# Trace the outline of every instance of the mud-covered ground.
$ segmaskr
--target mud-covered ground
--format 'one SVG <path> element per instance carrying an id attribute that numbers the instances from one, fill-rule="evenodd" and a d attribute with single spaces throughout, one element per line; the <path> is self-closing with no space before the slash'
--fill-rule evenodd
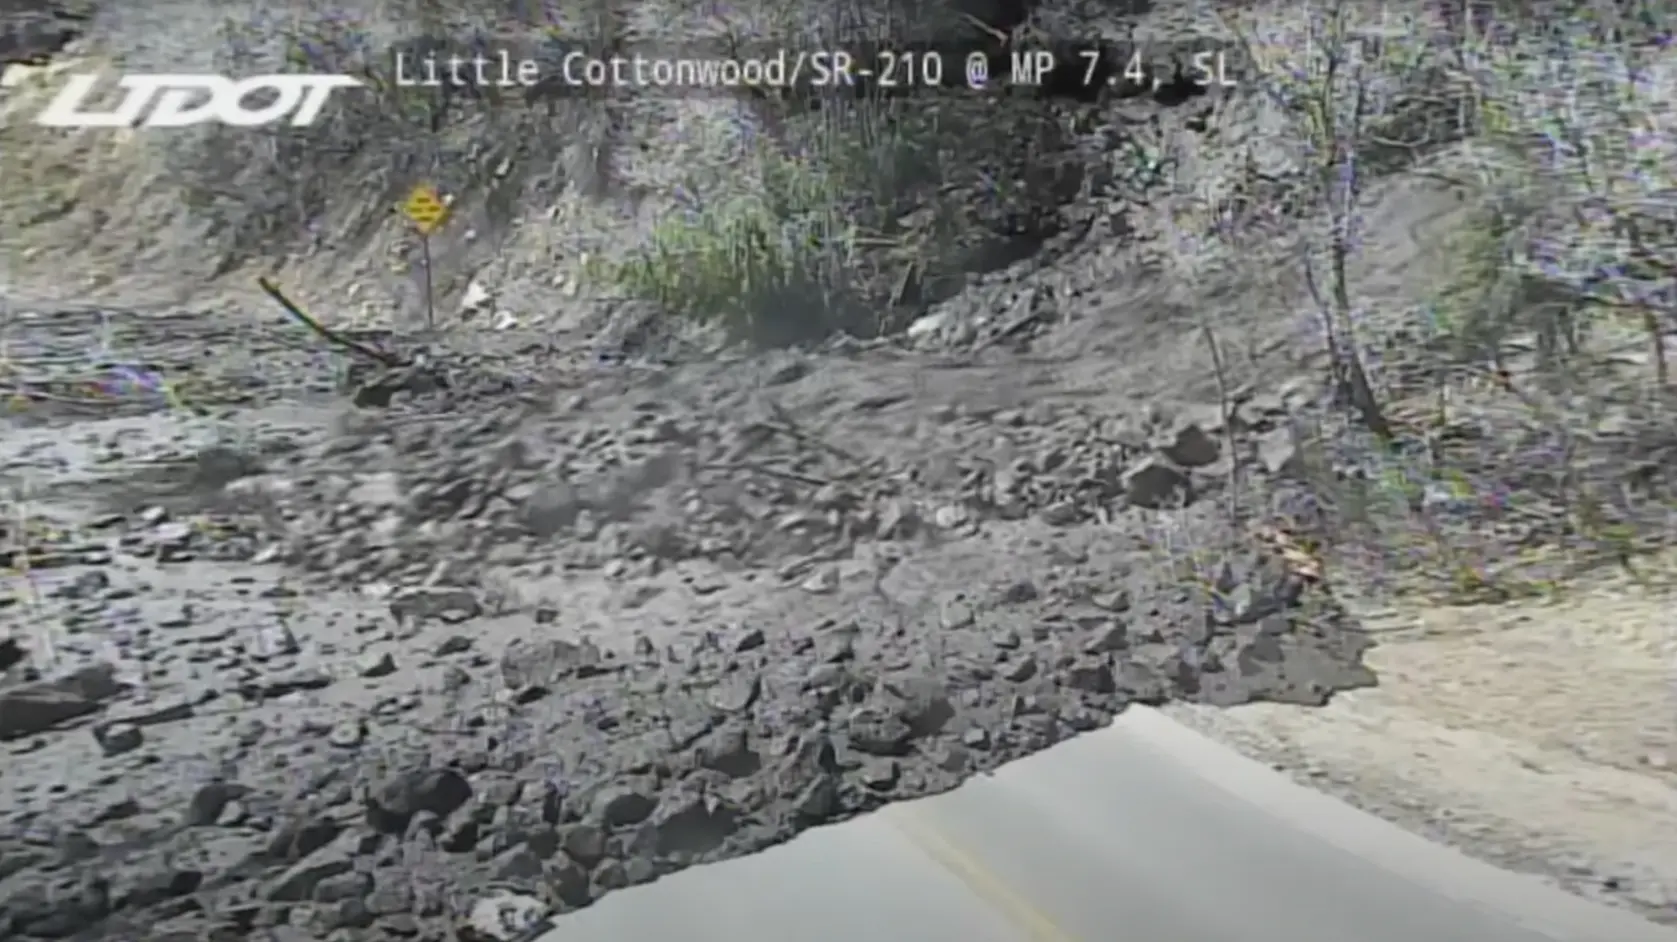
<path id="1" fill-rule="evenodd" d="M 486 896 L 514 894 L 534 919 L 691 865 L 741 854 L 887 802 L 951 788 L 967 776 L 1103 724 L 1129 703 L 1270 699 L 1311 704 L 1373 679 L 1359 663 L 1365 643 L 1331 600 L 1245 538 L 1212 525 L 1228 458 L 1215 407 L 1162 401 L 1122 408 L 1011 349 L 935 357 L 885 344 L 672 365 L 526 352 L 476 362 L 436 349 L 422 375 L 451 389 L 368 395 L 390 378 L 323 352 L 302 329 L 235 327 L 214 311 L 170 318 L 40 312 L 13 323 L 11 362 L 37 370 L 3 440 L 16 552 L 7 630 L 30 649 L 0 697 L 3 926 L 21 938 L 333 938 L 446 938 Z M 133 362 L 168 367 L 192 409 L 162 408 L 161 396 L 49 383 L 54 350 L 85 342 L 96 327 Z M 1238 410 L 1236 441 L 1255 447 L 1287 407 L 1280 397 L 1253 397 Z M 1204 511 L 1188 572 L 1178 521 Z M 250 355 L 199 358 L 217 347 Z"/>

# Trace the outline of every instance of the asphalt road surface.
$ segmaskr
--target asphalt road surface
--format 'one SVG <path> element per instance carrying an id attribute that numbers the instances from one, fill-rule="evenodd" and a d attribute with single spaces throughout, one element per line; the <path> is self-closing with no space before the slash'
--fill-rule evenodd
<path id="1" fill-rule="evenodd" d="M 665 939 L 711 942 L 782 939 L 815 942 L 958 939 L 964 942 L 1455 942 L 1677 942 L 1677 932 L 1564 893 L 1538 880 L 1485 865 L 1296 784 L 1148 710 L 1131 709 L 1112 727 L 1018 762 L 939 797 L 903 803 L 846 824 L 815 830 L 781 847 L 750 857 L 686 871 L 644 887 L 613 894 L 584 911 L 562 918 L 538 942 L 596 942 Z"/>

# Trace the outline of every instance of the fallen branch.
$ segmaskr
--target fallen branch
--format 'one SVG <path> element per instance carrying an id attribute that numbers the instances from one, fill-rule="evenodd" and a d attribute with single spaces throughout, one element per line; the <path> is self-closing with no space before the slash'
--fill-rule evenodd
<path id="1" fill-rule="evenodd" d="M 818 439 L 804 432 L 789 413 L 779 403 L 772 400 L 765 400 L 774 418 L 773 422 L 759 423 L 764 427 L 787 436 L 803 446 L 823 451 L 843 461 L 859 466 L 864 463 L 855 455 L 835 445 Z"/>
<path id="2" fill-rule="evenodd" d="M 391 368 L 398 368 L 407 364 L 395 356 L 362 344 L 326 327 L 308 314 L 288 298 L 274 282 L 263 277 L 258 279 L 258 285 L 265 293 L 285 310 L 288 315 L 328 342 Z"/>
<path id="3" fill-rule="evenodd" d="M 123 405 L 122 400 L 107 398 L 75 397 L 56 394 L 27 383 L 15 383 L 0 386 L 5 391 L 0 397 L 7 400 L 9 410 L 16 411 L 25 404 L 50 403 L 91 412 L 103 411 L 114 405 Z"/>

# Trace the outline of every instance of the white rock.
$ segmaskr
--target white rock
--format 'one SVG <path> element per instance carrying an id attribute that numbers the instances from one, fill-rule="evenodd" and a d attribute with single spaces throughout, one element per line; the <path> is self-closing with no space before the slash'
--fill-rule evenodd
<path id="1" fill-rule="evenodd" d="M 838 571 L 831 567 L 821 567 L 804 580 L 801 586 L 803 590 L 812 594 L 829 594 L 837 590 L 840 580 Z"/>
<path id="2" fill-rule="evenodd" d="M 468 285 L 460 304 L 460 312 L 464 315 L 480 313 L 492 306 L 493 302 L 493 296 L 478 280 L 474 279 Z"/>
<path id="3" fill-rule="evenodd" d="M 907 335 L 910 340 L 920 340 L 929 338 L 944 331 L 950 318 L 947 314 L 938 313 L 925 315 L 915 320 L 907 329 Z"/>
<path id="4" fill-rule="evenodd" d="M 551 911 L 546 905 L 531 897 L 518 894 L 505 893 L 481 899 L 473 906 L 468 921 L 470 928 L 478 934 L 474 938 L 499 940 L 505 942 L 534 937 L 549 919 Z"/>

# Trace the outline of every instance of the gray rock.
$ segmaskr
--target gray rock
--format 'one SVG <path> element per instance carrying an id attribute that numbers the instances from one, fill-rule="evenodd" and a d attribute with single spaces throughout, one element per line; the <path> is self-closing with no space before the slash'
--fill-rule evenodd
<path id="1" fill-rule="evenodd" d="M 743 713 L 756 703 L 762 692 L 762 678 L 760 673 L 752 672 L 743 676 L 737 674 L 724 676 L 709 690 L 707 701 L 719 711 L 731 714 Z"/>
<path id="2" fill-rule="evenodd" d="M 258 661 L 263 661 L 296 655 L 302 648 L 289 625 L 282 622 L 275 622 L 259 626 L 255 632 L 249 650 L 250 657 Z"/>
<path id="3" fill-rule="evenodd" d="M 561 687 L 563 681 L 574 678 L 581 679 L 596 675 L 608 667 L 600 649 L 590 641 L 575 642 L 557 639 L 549 639 L 532 643 L 516 642 L 508 646 L 500 661 L 502 680 L 510 688 L 541 686 L 551 689 Z"/>
<path id="4" fill-rule="evenodd" d="M 373 679 L 385 677 L 394 673 L 396 669 L 396 663 L 393 655 L 388 652 L 381 652 L 364 656 L 357 663 L 357 673 L 364 678 Z"/>
<path id="5" fill-rule="evenodd" d="M 363 720 L 355 719 L 342 721 L 333 725 L 328 735 L 327 740 L 330 745 L 337 748 L 346 749 L 360 746 L 366 737 L 366 728 Z"/>
<path id="6" fill-rule="evenodd" d="M 432 769 L 420 768 L 399 773 L 385 781 L 367 800 L 367 822 L 374 829 L 387 834 L 403 834 L 416 814 L 427 812 L 440 818 L 446 817 L 465 804 L 472 796 L 471 784 L 455 769 Z"/>
<path id="7" fill-rule="evenodd" d="M 216 824 L 227 805 L 249 794 L 250 789 L 244 785 L 232 782 L 216 781 L 199 786 L 193 793 L 185 814 L 185 823 L 189 826 L 207 826 Z"/>
<path id="8" fill-rule="evenodd" d="M 456 634 L 443 639 L 434 650 L 434 655 L 438 657 L 447 657 L 469 652 L 476 642 L 471 637 Z"/>
<path id="9" fill-rule="evenodd" d="M 631 787 L 615 785 L 604 788 L 595 795 L 593 803 L 594 817 L 609 828 L 637 825 L 651 815 L 657 804 L 656 799 Z"/>
<path id="10" fill-rule="evenodd" d="M 542 886 L 546 892 L 551 894 L 551 902 L 566 908 L 581 908 L 590 902 L 592 893 L 589 870 L 564 855 L 559 855 L 544 865 Z"/>
<path id="11" fill-rule="evenodd" d="M 329 878 L 351 873 L 354 865 L 353 859 L 348 854 L 324 852 L 311 856 L 293 865 L 270 884 L 264 897 L 273 902 L 302 902 L 312 899 L 319 885 Z"/>
<path id="12" fill-rule="evenodd" d="M 1103 658 L 1085 657 L 1076 662 L 1063 672 L 1063 681 L 1067 687 L 1098 695 L 1110 695 L 1116 692 L 1117 686 L 1110 662 Z"/>
<path id="13" fill-rule="evenodd" d="M 877 756 L 899 756 L 908 753 L 915 737 L 913 729 L 905 720 L 893 712 L 876 707 L 862 707 L 853 711 L 847 719 L 845 726 L 850 746 L 859 752 Z"/>
<path id="14" fill-rule="evenodd" d="M 579 823 L 565 828 L 560 835 L 560 846 L 569 857 L 585 868 L 591 868 L 600 862 L 606 855 L 606 832 L 598 826 L 588 823 Z"/>
<path id="15" fill-rule="evenodd" d="M 39 734 L 61 724 L 99 711 L 106 700 L 117 695 L 123 687 L 115 681 L 115 669 L 107 665 L 86 669 L 61 680 L 29 683 L 0 691 L 0 740 L 10 740 Z"/>
<path id="16" fill-rule="evenodd" d="M 762 766 L 761 758 L 751 747 L 749 733 L 744 727 L 726 727 L 709 733 L 695 748 L 695 758 L 698 766 L 738 779 L 754 775 Z"/>
<path id="17" fill-rule="evenodd" d="M 389 602 L 389 610 L 399 624 L 428 619 L 435 619 L 452 622 L 465 620 L 476 617 L 482 613 L 481 602 L 469 588 L 434 586 L 402 589 Z"/>
<path id="18" fill-rule="evenodd" d="M 1192 482 L 1186 473 L 1161 457 L 1150 457 L 1142 460 L 1125 472 L 1123 479 L 1126 500 L 1133 506 L 1149 509 L 1174 509 L 1187 506 L 1193 499 Z"/>
<path id="19" fill-rule="evenodd" d="M 690 858 L 702 857 L 720 848 L 736 833 L 742 822 L 739 809 L 710 795 L 690 793 L 661 799 L 655 812 L 643 826 L 640 844 L 658 856 L 684 855 Z"/>
<path id="20" fill-rule="evenodd" d="M 144 737 L 142 729 L 136 725 L 128 723 L 120 723 L 96 729 L 94 734 L 105 756 L 115 756 L 136 750 L 144 744 Z"/>
<path id="21" fill-rule="evenodd" d="M 1179 422 L 1159 448 L 1161 454 L 1175 465 L 1185 468 L 1205 467 L 1216 463 L 1222 455 L 1222 447 L 1218 440 L 1197 422 L 1189 420 Z"/>

